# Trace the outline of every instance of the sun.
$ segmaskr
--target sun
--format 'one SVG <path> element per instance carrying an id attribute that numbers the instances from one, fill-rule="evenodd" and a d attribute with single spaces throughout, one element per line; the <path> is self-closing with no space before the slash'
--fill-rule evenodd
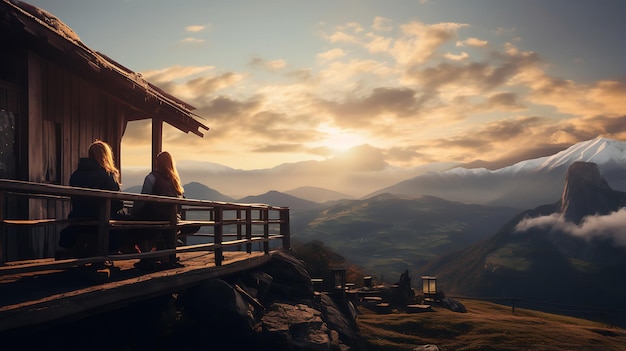
<path id="1" fill-rule="evenodd" d="M 342 153 L 356 146 L 366 143 L 366 138 L 352 131 L 333 127 L 324 127 L 317 130 L 322 134 L 320 144 L 337 153 Z"/>

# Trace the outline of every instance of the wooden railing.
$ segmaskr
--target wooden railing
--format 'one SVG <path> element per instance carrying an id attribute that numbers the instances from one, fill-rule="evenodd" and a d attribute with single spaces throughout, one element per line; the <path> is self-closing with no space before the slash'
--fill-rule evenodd
<path id="1" fill-rule="evenodd" d="M 120 192 L 0 179 L 0 275 L 11 274 L 47 269 L 61 269 L 83 264 L 108 261 L 162 257 L 167 256 L 171 262 L 175 262 L 177 253 L 200 251 L 213 251 L 215 256 L 215 265 L 220 266 L 223 261 L 223 250 L 245 250 L 251 254 L 257 242 L 259 251 L 269 254 L 271 242 L 278 242 L 277 248 L 290 249 L 289 208 L 263 204 L 242 204 L 178 198 Z M 77 224 L 97 226 L 96 252 L 90 257 L 71 257 L 39 263 L 34 260 L 8 260 L 8 238 L 12 235 L 21 235 L 27 228 L 48 227 L 59 228 Z M 56 203 L 48 208 L 69 208 L 69 202 L 72 196 L 89 197 L 99 204 L 99 216 L 97 220 L 88 220 L 60 218 L 29 218 L 28 209 L 19 211 L 11 207 L 20 202 L 18 198 L 35 199 L 44 199 Z M 110 230 L 132 233 L 136 229 L 153 230 L 155 236 L 159 233 L 167 233 L 164 248 L 154 251 L 122 254 L 109 252 Z M 170 217 L 159 221 L 127 220 L 112 219 L 109 211 L 112 201 L 122 201 L 128 205 L 135 201 L 147 201 L 171 205 Z M 189 227 L 200 229 L 189 235 L 182 234 Z M 177 205 L 183 209 L 182 219 L 178 218 L 176 211 Z M 59 210 L 50 212 L 68 212 Z"/>

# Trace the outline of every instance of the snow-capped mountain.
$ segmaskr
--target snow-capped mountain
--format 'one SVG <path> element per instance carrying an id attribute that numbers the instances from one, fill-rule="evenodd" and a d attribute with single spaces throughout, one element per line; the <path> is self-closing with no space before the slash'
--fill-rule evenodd
<path id="1" fill-rule="evenodd" d="M 578 161 L 591 162 L 600 165 L 626 165 L 626 142 L 603 138 L 599 137 L 591 140 L 580 142 L 566 149 L 551 156 L 543 157 L 531 160 L 527 160 L 519 162 L 511 166 L 505 167 L 494 172 L 512 173 L 516 173 L 520 171 L 532 172 L 539 171 L 547 171 L 564 167 L 566 168 L 574 162 Z"/>
<path id="2" fill-rule="evenodd" d="M 368 197 L 383 193 L 400 194 L 407 196 L 434 195 L 450 200 L 482 204 L 493 204 L 527 208 L 549 203 L 553 203 L 559 200 L 564 186 L 564 175 L 567 169 L 573 162 L 580 161 L 596 163 L 602 175 L 614 190 L 626 191 L 626 142 L 603 138 L 597 138 L 581 142 L 551 156 L 522 161 L 510 166 L 491 171 L 483 168 L 469 169 L 459 167 L 444 171 L 430 172 L 379 190 L 367 196 Z"/>

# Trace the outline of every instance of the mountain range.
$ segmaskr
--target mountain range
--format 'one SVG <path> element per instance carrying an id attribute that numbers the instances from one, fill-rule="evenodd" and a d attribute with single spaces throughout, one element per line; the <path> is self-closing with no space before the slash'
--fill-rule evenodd
<path id="1" fill-rule="evenodd" d="M 215 194 L 201 193 L 198 198 L 226 201 L 241 199 L 247 196 L 257 196 L 256 200 L 263 202 L 264 194 L 274 191 L 318 203 L 348 199 L 362 199 L 386 193 L 409 197 L 427 195 L 468 203 L 528 208 L 551 202 L 560 196 L 564 183 L 563 175 L 571 164 L 576 161 L 592 162 L 597 164 L 602 174 L 615 190 L 626 191 L 626 142 L 603 138 L 596 138 L 581 142 L 550 156 L 527 160 L 494 170 L 483 168 L 465 168 L 453 163 L 437 163 L 407 170 L 401 170 L 388 167 L 381 171 L 354 171 L 355 165 L 341 168 L 330 161 L 309 161 L 278 166 L 272 169 L 256 170 L 239 170 L 208 162 L 196 162 L 182 161 L 177 164 L 182 180 L 188 184 L 200 183 L 209 187 Z M 125 189 L 137 189 L 137 184 L 141 184 L 148 170 L 136 168 L 124 169 L 124 184 L 136 184 Z M 280 203 L 266 201 L 272 205 L 289 206 L 290 202 Z M 360 190 L 361 194 L 357 194 L 355 188 Z M 188 191 L 188 197 L 194 197 Z"/>
<path id="2" fill-rule="evenodd" d="M 592 140 L 581 142 L 553 155 L 519 162 L 513 165 L 494 170 L 479 168 L 470 169 L 459 167 L 443 171 L 429 172 L 376 191 L 366 196 L 371 196 L 382 193 L 401 194 L 405 196 L 430 195 L 452 200 L 473 203 L 511 206 L 521 208 L 531 208 L 545 203 L 549 203 L 560 197 L 564 184 L 563 175 L 571 164 L 577 161 L 582 161 L 595 163 L 607 181 L 617 190 L 626 190 L 626 143 L 604 138 L 597 138 Z"/>

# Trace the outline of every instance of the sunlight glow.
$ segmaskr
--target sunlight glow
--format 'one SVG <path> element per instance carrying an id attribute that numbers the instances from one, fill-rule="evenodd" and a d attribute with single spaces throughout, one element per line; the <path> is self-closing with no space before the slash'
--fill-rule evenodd
<path id="1" fill-rule="evenodd" d="M 317 129 L 323 136 L 320 144 L 338 153 L 346 151 L 356 146 L 366 143 L 366 139 L 362 136 L 351 131 L 333 127 L 321 127 Z"/>

